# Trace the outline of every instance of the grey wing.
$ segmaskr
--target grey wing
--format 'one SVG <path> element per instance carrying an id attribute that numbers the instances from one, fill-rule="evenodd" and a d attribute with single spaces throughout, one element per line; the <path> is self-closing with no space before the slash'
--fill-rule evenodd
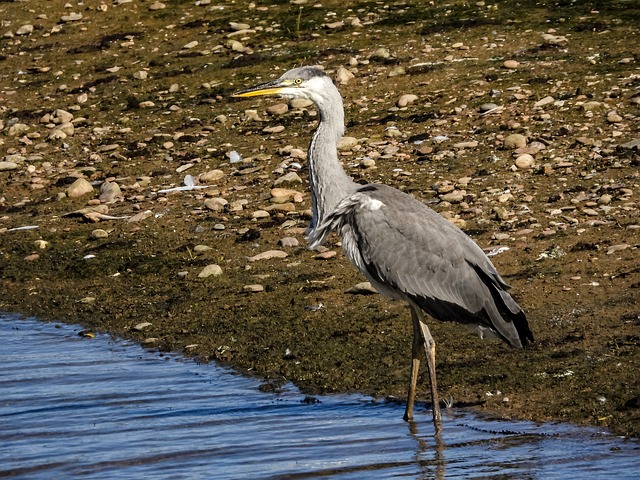
<path id="1" fill-rule="evenodd" d="M 382 185 L 371 185 L 361 189 L 348 201 L 342 202 L 343 208 L 339 222 L 334 221 L 334 226 L 341 228 L 344 246 L 348 256 L 383 293 L 411 301 L 439 320 L 449 320 L 478 325 L 487 328 L 512 345 L 521 346 L 533 339 L 521 309 L 506 291 L 507 287 L 480 248 L 458 228 L 414 198 L 390 187 Z"/>

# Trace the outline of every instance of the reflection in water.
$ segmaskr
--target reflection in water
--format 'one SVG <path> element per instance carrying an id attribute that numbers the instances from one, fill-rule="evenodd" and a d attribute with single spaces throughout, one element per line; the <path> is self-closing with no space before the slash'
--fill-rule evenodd
<path id="1" fill-rule="evenodd" d="M 100 335 L 93 340 L 76 336 L 80 328 L 0 316 L 0 393 L 0 478 L 44 479 L 59 478 L 159 479 L 318 478 L 354 479 L 373 478 L 541 478 L 631 478 L 640 467 L 638 444 L 597 431 L 572 426 L 484 420 L 464 411 L 446 411 L 441 436 L 435 436 L 428 413 L 409 424 L 402 421 L 403 407 L 358 396 L 325 396 L 316 405 L 303 402 L 304 397 L 292 385 L 282 394 L 259 393 L 257 382 L 211 364 L 204 365 L 147 352 L 141 347 Z"/>

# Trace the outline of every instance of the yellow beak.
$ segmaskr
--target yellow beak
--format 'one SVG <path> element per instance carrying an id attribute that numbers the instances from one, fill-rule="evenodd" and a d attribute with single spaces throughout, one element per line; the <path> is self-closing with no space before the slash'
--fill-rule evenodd
<path id="1" fill-rule="evenodd" d="M 232 97 L 238 98 L 241 97 L 248 97 L 270 95 L 276 95 L 280 94 L 282 90 L 289 86 L 282 83 L 278 80 L 268 82 L 248 88 L 232 94 Z"/>

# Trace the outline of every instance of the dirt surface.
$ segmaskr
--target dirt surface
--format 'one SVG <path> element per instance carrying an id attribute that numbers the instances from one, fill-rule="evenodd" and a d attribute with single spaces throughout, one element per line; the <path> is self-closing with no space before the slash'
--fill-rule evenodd
<path id="1" fill-rule="evenodd" d="M 218 361 L 265 378 L 264 389 L 276 389 L 289 379 L 308 392 L 357 392 L 403 400 L 407 390 L 412 327 L 407 306 L 374 295 L 346 293 L 363 279 L 347 261 L 334 236 L 321 258 L 304 247 L 310 206 L 304 154 L 316 121 L 312 106 L 282 107 L 280 99 L 231 100 L 231 92 L 274 77 L 295 66 L 318 63 L 342 83 L 348 134 L 358 140 L 341 152 L 346 170 L 359 182 L 384 182 L 414 195 L 460 226 L 488 251 L 507 246 L 492 258 L 527 314 L 537 342 L 524 352 L 476 336 L 455 324 L 433 322 L 441 396 L 504 417 L 567 421 L 603 426 L 623 435 L 640 436 L 640 323 L 639 216 L 640 9 L 631 1 L 489 2 L 303 2 L 115 1 L 35 1 L 0 2 L 0 310 L 67 322 L 137 340 L 148 347 Z M 182 185 L 187 173 L 209 188 L 167 192 L 161 190 Z M 78 197 L 69 196 L 68 188 L 83 177 L 94 189 Z M 275 249 L 288 257 L 251 261 L 247 258 Z M 214 263 L 223 273 L 203 278 L 198 274 Z M 284 198 L 271 190 L 275 185 L 297 191 Z M 421 376 L 421 399 L 428 400 L 428 377 Z M 416 95 L 404 107 L 396 104 L 404 94 Z M 106 192 L 108 184 L 118 184 L 120 191 Z"/>

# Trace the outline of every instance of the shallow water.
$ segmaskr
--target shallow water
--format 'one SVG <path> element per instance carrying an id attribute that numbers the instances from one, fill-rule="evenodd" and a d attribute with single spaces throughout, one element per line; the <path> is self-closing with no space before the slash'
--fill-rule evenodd
<path id="1" fill-rule="evenodd" d="M 48 479 L 55 478 L 163 479 L 316 478 L 356 479 L 373 478 L 450 478 L 550 479 L 571 478 L 635 478 L 640 468 L 640 445 L 594 429 L 562 424 L 541 424 L 487 420 L 465 411 L 446 411 L 441 440 L 435 441 L 429 414 L 419 415 L 413 426 L 401 421 L 404 407 L 359 396 L 319 396 L 319 403 L 304 402 L 305 396 L 289 385 L 284 393 L 261 393 L 258 382 L 212 364 L 200 365 L 192 361 L 151 353 L 134 344 L 100 335 L 92 339 L 77 336 L 81 327 L 46 323 L 0 314 L 0 478 Z"/>

